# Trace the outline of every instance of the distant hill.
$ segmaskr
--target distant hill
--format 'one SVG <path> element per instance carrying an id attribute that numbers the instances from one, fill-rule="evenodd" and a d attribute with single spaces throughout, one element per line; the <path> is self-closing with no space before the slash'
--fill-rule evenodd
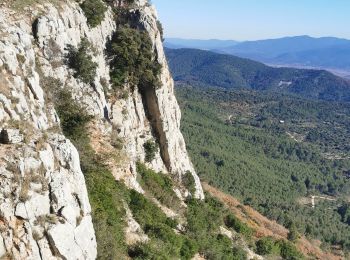
<path id="1" fill-rule="evenodd" d="M 350 82 L 331 73 L 323 70 L 312 70 L 288 68 L 276 68 L 270 67 L 258 62 L 230 55 L 218 54 L 213 52 L 193 49 L 166 49 L 166 53 L 173 76 L 175 81 L 184 82 L 197 86 L 214 86 L 229 89 L 235 89 L 244 88 L 256 90 L 266 90 L 294 94 L 307 98 L 334 101 L 350 101 Z"/>
<path id="2" fill-rule="evenodd" d="M 164 42 L 164 46 L 168 48 L 176 49 L 183 48 L 192 48 L 205 50 L 220 49 L 231 47 L 239 43 L 237 41 L 229 40 L 218 40 L 214 39 L 208 40 L 186 39 L 176 38 L 166 38 Z"/>
<path id="3" fill-rule="evenodd" d="M 233 45 L 226 48 L 218 48 L 214 51 L 222 53 L 230 54 L 263 62 L 277 65 L 306 66 L 331 69 L 350 70 L 350 40 L 342 39 L 331 37 L 314 38 L 307 36 L 298 36 L 296 37 L 288 37 L 277 39 L 254 41 L 248 41 Z"/>

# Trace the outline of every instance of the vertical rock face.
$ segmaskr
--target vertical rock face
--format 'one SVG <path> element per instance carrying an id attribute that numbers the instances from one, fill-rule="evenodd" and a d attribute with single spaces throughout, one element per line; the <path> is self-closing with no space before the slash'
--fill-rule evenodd
<path id="1" fill-rule="evenodd" d="M 121 162 L 111 166 L 112 172 L 116 179 L 122 179 L 129 187 L 143 192 L 136 179 L 136 162 L 145 160 L 144 143 L 150 139 L 156 140 L 160 147 L 159 152 L 148 166 L 156 170 L 171 174 L 179 181 L 186 171 L 190 171 L 195 179 L 197 199 L 204 197 L 201 185 L 187 154 L 184 140 L 180 131 L 181 114 L 174 93 L 174 84 L 168 69 L 163 49 L 160 33 L 157 27 L 157 15 L 155 9 L 145 1 L 137 1 L 134 12 L 139 11 L 139 25 L 147 31 L 152 39 L 159 62 L 162 66 L 161 80 L 162 86 L 157 90 L 147 89 L 141 93 L 135 89 L 126 99 L 109 100 L 105 95 L 101 82 L 109 80 L 109 66 L 104 55 L 106 43 L 116 29 L 112 10 L 107 11 L 104 21 L 94 29 L 89 28 L 85 16 L 77 3 L 68 1 L 57 6 L 49 4 L 40 5 L 16 12 L 4 5 L 0 9 L 0 186 L 0 257 L 7 254 L 14 259 L 95 259 L 97 254 L 89 201 L 83 173 L 80 168 L 79 154 L 74 146 L 62 133 L 59 127 L 59 119 L 53 105 L 48 98 L 50 90 L 53 86 L 47 79 L 54 79 L 60 82 L 61 87 L 69 90 L 76 101 L 86 108 L 87 112 L 95 117 L 93 129 L 97 132 L 92 142 L 99 144 L 104 140 L 101 136 L 109 135 L 117 128 L 118 136 L 124 140 L 123 150 L 125 155 Z M 94 61 L 98 64 L 97 73 L 92 87 L 74 78 L 71 71 L 64 62 L 67 45 L 77 46 L 83 38 L 87 38 L 93 45 L 95 50 Z"/>
<path id="2" fill-rule="evenodd" d="M 157 13 L 154 6 L 148 5 L 147 1 L 137 1 L 137 7 L 131 11 L 139 14 L 139 26 L 148 32 L 155 47 L 156 57 L 158 57 L 158 61 L 162 66 L 161 77 L 161 87 L 155 91 L 153 88 L 143 90 L 142 93 L 135 93 L 131 98 L 134 102 L 129 101 L 129 105 L 125 106 L 129 114 L 136 114 L 132 111 L 138 111 L 137 104 L 141 105 L 143 98 L 143 106 L 140 111 L 136 113 L 137 117 L 132 120 L 130 125 L 126 124 L 124 120 L 114 114 L 120 114 L 121 102 L 116 102 L 112 107 L 113 122 L 117 125 L 125 126 L 127 127 L 121 127 L 124 137 L 133 136 L 129 142 L 129 152 L 135 151 L 134 158 L 144 154 L 142 147 L 137 145 L 143 143 L 138 136 L 149 136 L 153 131 L 160 146 L 160 154 L 161 160 L 157 159 L 152 165 L 155 170 L 163 170 L 175 175 L 179 180 L 186 171 L 190 171 L 194 178 L 196 185 L 196 192 L 195 196 L 198 198 L 204 198 L 202 187 L 187 153 L 185 142 L 180 130 L 181 112 L 174 93 L 174 83 L 169 70 L 164 52 L 161 35 L 157 23 Z M 129 117 L 125 120 L 129 122 Z"/>

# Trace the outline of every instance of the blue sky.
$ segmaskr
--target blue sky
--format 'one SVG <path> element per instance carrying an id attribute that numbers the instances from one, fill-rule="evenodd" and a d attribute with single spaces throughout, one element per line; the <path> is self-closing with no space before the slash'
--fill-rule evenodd
<path id="1" fill-rule="evenodd" d="M 153 0 L 152 2 L 156 5 L 160 19 L 164 26 L 166 37 L 174 37 L 198 39 L 218 39 L 251 40 L 272 38 L 276 38 L 285 36 L 308 35 L 316 37 L 327 36 L 332 36 L 350 39 L 350 0 Z"/>

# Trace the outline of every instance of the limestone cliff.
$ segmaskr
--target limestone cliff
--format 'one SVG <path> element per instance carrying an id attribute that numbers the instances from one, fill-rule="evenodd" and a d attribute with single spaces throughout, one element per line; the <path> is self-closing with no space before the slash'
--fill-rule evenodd
<path id="1" fill-rule="evenodd" d="M 140 92 L 135 87 L 125 99 L 111 98 L 105 95 L 105 88 L 110 89 L 109 78 L 109 65 L 105 55 L 106 44 L 116 30 L 115 18 L 111 6 L 107 11 L 101 24 L 94 28 L 89 27 L 85 16 L 76 1 L 47 1 L 18 10 L 14 9 L 6 2 L 0 5 L 0 202 L 0 257 L 6 255 L 15 259 L 95 259 L 97 254 L 96 240 L 92 223 L 90 204 L 78 152 L 72 143 L 62 133 L 60 126 L 60 119 L 50 99 L 51 80 L 61 83 L 59 87 L 69 90 L 75 101 L 82 105 L 94 119 L 90 127 L 91 141 L 95 150 L 101 153 L 108 151 L 110 139 L 106 138 L 116 131 L 117 137 L 123 139 L 122 160 L 108 162 L 115 179 L 124 181 L 128 187 L 144 192 L 137 181 L 136 161 L 145 161 L 144 143 L 150 139 L 155 140 L 160 148 L 154 160 L 147 165 L 155 170 L 170 174 L 179 181 L 186 171 L 192 172 L 195 183 L 195 196 L 200 199 L 204 197 L 201 185 L 187 154 L 184 140 L 180 131 L 180 122 L 181 114 L 174 93 L 174 84 L 169 72 L 163 49 L 160 33 L 157 26 L 157 15 L 155 9 L 145 1 L 137 1 L 130 11 L 138 14 L 137 22 L 150 36 L 159 62 L 162 66 L 160 75 L 161 85 L 159 89 L 150 88 Z M 71 70 L 65 63 L 66 49 L 68 45 L 78 46 L 82 39 L 87 39 L 94 47 L 94 60 L 98 65 L 93 87 L 75 78 Z M 188 191 L 179 185 L 178 195 L 184 197 L 188 195 Z"/>

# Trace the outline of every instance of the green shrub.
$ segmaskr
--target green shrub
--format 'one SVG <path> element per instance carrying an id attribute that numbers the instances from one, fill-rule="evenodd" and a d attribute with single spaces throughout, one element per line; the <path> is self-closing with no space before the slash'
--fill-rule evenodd
<path id="1" fill-rule="evenodd" d="M 126 255 L 127 249 L 125 242 L 124 231 L 125 226 L 127 225 L 125 221 L 125 211 L 123 205 L 123 201 L 127 193 L 126 188 L 116 181 L 111 173 L 103 167 L 95 167 L 95 171 L 85 172 L 86 176 L 86 182 L 88 190 L 90 203 L 92 208 L 92 216 L 96 237 L 97 243 L 98 259 L 121 259 L 121 256 Z"/>
<path id="2" fill-rule="evenodd" d="M 159 31 L 161 36 L 161 40 L 164 41 L 164 30 L 162 24 L 158 19 L 157 22 L 157 27 Z"/>
<path id="3" fill-rule="evenodd" d="M 296 224 L 292 224 L 289 226 L 288 239 L 288 240 L 293 241 L 293 242 L 298 240 L 300 237 L 300 235 L 295 225 Z"/>
<path id="4" fill-rule="evenodd" d="M 70 68 L 74 70 L 73 76 L 80 79 L 83 83 L 89 84 L 93 83 L 94 79 L 96 75 L 97 63 L 93 62 L 91 54 L 92 50 L 92 46 L 87 39 L 83 39 L 79 45 L 77 50 L 73 45 L 67 45 L 68 53 L 66 57 L 67 63 Z"/>
<path id="5" fill-rule="evenodd" d="M 160 223 L 169 223 L 171 222 L 167 222 L 167 218 L 165 214 L 153 203 L 151 201 L 141 194 L 131 189 L 130 193 L 130 197 L 129 206 L 136 220 L 141 226 L 144 230 L 152 226 L 156 226 Z"/>
<path id="6" fill-rule="evenodd" d="M 256 253 L 260 255 L 268 255 L 274 253 L 279 253 L 279 249 L 277 245 L 276 247 L 276 241 L 271 237 L 264 237 L 262 238 L 256 242 Z"/>
<path id="7" fill-rule="evenodd" d="M 151 87 L 156 88 L 160 87 L 159 75 L 161 68 L 154 53 L 152 43 L 150 37 L 147 32 L 135 29 L 125 26 L 120 26 L 112 38 L 107 48 L 107 53 L 111 60 L 110 65 L 111 66 L 110 75 L 113 89 L 122 88 L 127 82 L 132 87 L 137 86 L 141 88 Z"/>
<path id="8" fill-rule="evenodd" d="M 105 16 L 105 12 L 107 11 L 107 6 L 100 0 L 85 0 L 80 6 L 82 9 L 87 19 L 88 24 L 92 27 L 95 27 L 99 25 L 103 20 Z"/>
<path id="9" fill-rule="evenodd" d="M 186 171 L 184 175 L 182 177 L 182 182 L 183 184 L 188 190 L 192 195 L 194 194 L 196 190 L 195 185 L 195 181 L 193 176 L 191 172 L 190 171 Z"/>
<path id="10" fill-rule="evenodd" d="M 279 240 L 280 254 L 285 260 L 299 260 L 304 259 L 303 255 L 298 251 L 294 244 L 290 243 L 291 242 L 281 240 L 280 242 Z"/>
<path id="11" fill-rule="evenodd" d="M 134 217 L 151 240 L 146 244 L 142 244 L 129 248 L 129 256 L 138 259 L 161 259 L 178 258 L 183 255 L 189 258 L 193 257 L 194 253 L 194 248 L 193 243 L 187 241 L 185 236 L 183 235 L 176 234 L 173 229 L 177 225 L 176 221 L 169 218 L 153 203 L 143 195 L 131 189 L 130 194 L 129 206 Z"/>
<path id="12" fill-rule="evenodd" d="M 238 218 L 231 214 L 230 214 L 226 216 L 225 221 L 225 225 L 230 228 L 232 228 L 237 232 L 244 235 L 246 237 L 251 237 L 253 230 L 246 224 L 240 221 Z"/>
<path id="13" fill-rule="evenodd" d="M 145 142 L 143 146 L 145 150 L 145 158 L 146 162 L 150 162 L 154 160 L 155 157 L 157 152 L 158 152 L 158 146 L 154 141 L 150 140 L 149 140 Z"/>
<path id="14" fill-rule="evenodd" d="M 100 159 L 95 153 L 91 146 L 86 127 L 91 118 L 79 104 L 73 100 L 70 93 L 66 90 L 58 90 L 54 100 L 56 110 L 60 118 L 62 130 L 66 137 L 70 139 L 78 150 L 80 155 L 80 161 L 82 170 L 85 176 L 89 199 L 92 210 L 92 218 L 96 236 L 97 243 L 98 259 L 120 259 L 127 255 L 127 248 L 125 244 L 124 230 L 125 224 L 125 211 L 123 205 L 123 200 L 127 200 L 127 192 L 126 187 L 116 181 L 110 171 L 102 164 Z"/>
<path id="15" fill-rule="evenodd" d="M 173 207 L 177 208 L 181 204 L 178 198 L 173 190 L 173 181 L 166 175 L 162 173 L 157 173 L 152 170 L 147 168 L 143 163 L 137 163 L 137 171 L 141 178 L 141 183 L 142 187 L 152 195 L 163 204 L 169 207 Z"/>
<path id="16" fill-rule="evenodd" d="M 64 134 L 69 138 L 76 139 L 80 139 L 87 134 L 85 129 L 87 124 L 91 119 L 91 116 L 88 115 L 83 107 L 80 106 L 79 103 L 72 99 L 71 93 L 67 89 L 63 89 L 55 92 L 56 96 L 54 98 L 55 107 L 60 119 L 61 126 Z"/>
<path id="17" fill-rule="evenodd" d="M 181 259 L 186 259 L 184 260 L 191 259 L 192 259 L 194 255 L 198 252 L 198 244 L 193 240 L 186 238 L 183 243 L 181 249 L 180 253 L 181 257 Z"/>
<path id="18" fill-rule="evenodd" d="M 197 243 L 199 249 L 199 253 L 203 254 L 208 259 L 246 259 L 246 252 L 239 248 L 233 247 L 232 241 L 224 235 L 218 235 L 219 227 L 224 224 L 224 215 L 228 213 L 223 204 L 208 194 L 206 194 L 206 199 L 202 201 L 191 198 L 187 201 L 188 208 L 187 213 L 187 234 L 189 238 Z"/>

